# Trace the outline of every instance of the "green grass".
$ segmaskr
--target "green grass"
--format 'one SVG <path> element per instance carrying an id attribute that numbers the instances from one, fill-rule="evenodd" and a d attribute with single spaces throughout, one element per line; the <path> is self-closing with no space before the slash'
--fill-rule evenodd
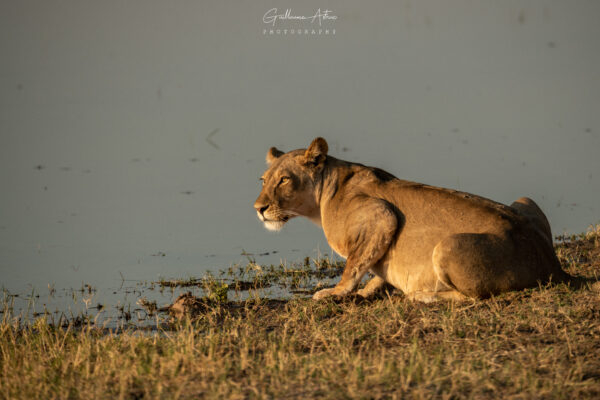
<path id="1" fill-rule="evenodd" d="M 600 294 L 588 287 L 577 288 L 560 284 L 504 294 L 484 301 L 424 304 L 409 301 L 398 293 L 387 293 L 367 302 L 356 300 L 314 302 L 305 298 L 286 301 L 253 297 L 243 302 L 227 302 L 217 298 L 207 298 L 192 316 L 174 321 L 172 328 L 150 332 L 134 329 L 112 333 L 90 323 L 81 327 L 54 328 L 41 318 L 33 322 L 18 321 L 6 312 L 0 325 L 0 398 L 84 398 L 483 398 L 598 398 L 600 394 Z M 559 240 L 557 252 L 566 270 L 572 274 L 594 278 L 600 271 L 600 228 L 583 235 Z"/>

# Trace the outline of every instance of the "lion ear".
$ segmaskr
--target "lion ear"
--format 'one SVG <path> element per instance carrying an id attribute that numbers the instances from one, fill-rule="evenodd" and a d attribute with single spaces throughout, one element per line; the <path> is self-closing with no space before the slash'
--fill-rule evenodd
<path id="1" fill-rule="evenodd" d="M 309 147 L 306 151 L 304 155 L 305 163 L 313 165 L 318 165 L 323 162 L 326 158 L 328 150 L 328 145 L 325 139 L 318 137 L 313 140 Z"/>
<path id="2" fill-rule="evenodd" d="M 274 160 L 278 158 L 285 153 L 283 153 L 283 152 L 274 147 L 271 147 L 268 151 L 266 157 L 266 163 L 270 165 Z"/>

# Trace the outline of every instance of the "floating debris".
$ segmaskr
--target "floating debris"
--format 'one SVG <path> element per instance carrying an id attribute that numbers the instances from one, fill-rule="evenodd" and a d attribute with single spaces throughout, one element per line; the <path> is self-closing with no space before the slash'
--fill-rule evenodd
<path id="1" fill-rule="evenodd" d="M 137 299 L 136 305 L 137 304 L 143 308 L 144 308 L 148 315 L 152 316 L 155 312 L 156 313 L 158 309 L 156 301 L 150 301 L 148 300 L 144 297 Z"/>
<path id="2" fill-rule="evenodd" d="M 190 291 L 177 297 L 174 303 L 165 307 L 161 308 L 161 310 L 167 310 L 170 315 L 178 319 L 185 317 L 183 316 L 195 317 L 210 310 L 212 302 L 206 298 L 195 297 Z"/>
<path id="3" fill-rule="evenodd" d="M 206 138 L 207 143 L 213 147 L 218 150 L 220 150 L 220 148 L 213 140 L 212 142 L 212 137 L 218 133 L 219 132 L 219 128 L 216 128 L 210 133 L 209 134 Z"/>

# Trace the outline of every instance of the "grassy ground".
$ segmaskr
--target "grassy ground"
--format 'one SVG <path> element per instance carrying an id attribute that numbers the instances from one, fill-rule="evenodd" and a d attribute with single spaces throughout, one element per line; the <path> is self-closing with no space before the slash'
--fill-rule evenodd
<path id="1" fill-rule="evenodd" d="M 243 303 L 206 302 L 193 320 L 185 318 L 172 329 L 150 334 L 133 329 L 117 334 L 108 333 L 93 326 L 60 328 L 52 327 L 41 319 L 33 323 L 19 323 L 6 314 L 0 326 L 0 398 L 231 398 L 552 398 L 598 398 L 600 394 L 600 294 L 586 287 L 576 288 L 561 284 L 505 294 L 485 301 L 425 304 L 409 302 L 399 293 L 386 294 L 370 301 L 317 302 L 307 299 L 284 301 L 253 299 Z M 580 236 L 560 239 L 556 249 L 565 269 L 572 274 L 593 277 L 600 273 L 600 232 L 598 228 Z"/>

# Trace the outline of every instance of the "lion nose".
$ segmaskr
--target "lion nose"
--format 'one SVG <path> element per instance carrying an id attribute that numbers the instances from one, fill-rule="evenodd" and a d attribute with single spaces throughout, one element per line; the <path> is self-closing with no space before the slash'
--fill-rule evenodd
<path id="1" fill-rule="evenodd" d="M 258 205 L 254 207 L 256 208 L 256 209 L 262 216 L 266 210 L 267 210 L 269 206 L 267 205 Z"/>

